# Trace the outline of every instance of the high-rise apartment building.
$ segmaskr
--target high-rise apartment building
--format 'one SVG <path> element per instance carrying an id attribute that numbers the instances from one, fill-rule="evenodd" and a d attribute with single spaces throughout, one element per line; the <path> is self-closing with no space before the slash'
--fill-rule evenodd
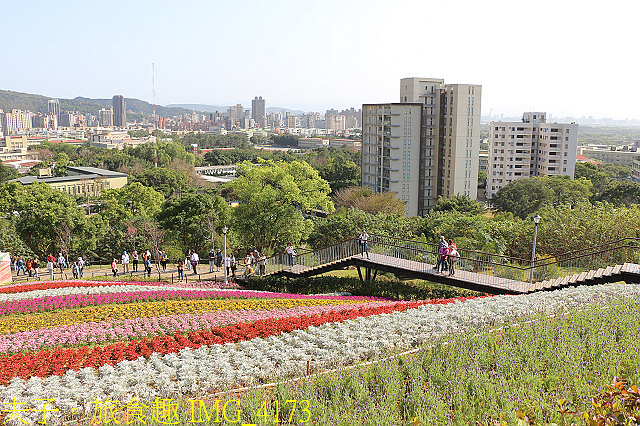
<path id="1" fill-rule="evenodd" d="M 57 99 L 50 99 L 48 102 L 48 113 L 52 114 L 56 116 L 56 131 L 57 129 L 57 125 L 60 121 L 60 109 L 59 100 Z"/>
<path id="2" fill-rule="evenodd" d="M 489 138 L 489 160 L 487 178 L 487 197 L 491 198 L 503 187 L 515 180 L 536 176 L 543 176 L 564 175 L 573 177 L 575 169 L 578 132 L 578 124 L 547 123 L 545 112 L 524 112 L 522 122 L 491 122 Z"/>
<path id="3" fill-rule="evenodd" d="M 1 113 L 0 116 L 1 125 L 4 136 L 13 135 L 27 130 L 32 128 L 32 112 L 14 109 L 11 112 Z"/>
<path id="4" fill-rule="evenodd" d="M 237 104 L 234 106 L 232 106 L 228 108 L 227 112 L 230 119 L 235 120 L 239 120 L 244 117 L 244 109 L 242 105 L 241 104 Z"/>
<path id="5" fill-rule="evenodd" d="M 118 127 L 127 127 L 126 114 L 126 103 L 124 97 L 121 95 L 115 95 L 112 100 L 113 112 L 113 126 Z"/>
<path id="6" fill-rule="evenodd" d="M 388 191 L 396 193 L 397 197 L 406 203 L 408 216 L 425 215 L 433 207 L 438 197 L 464 194 L 475 200 L 477 196 L 477 187 L 481 90 L 481 85 L 457 84 L 445 85 L 443 79 L 419 78 L 405 78 L 400 81 L 400 103 L 363 104 L 362 185 L 376 192 Z"/>
<path id="7" fill-rule="evenodd" d="M 113 110 L 111 109 L 106 109 L 104 108 L 99 110 L 99 115 L 98 113 L 100 126 L 105 127 L 112 127 L 113 125 Z"/>
<path id="8" fill-rule="evenodd" d="M 261 97 L 256 97 L 252 102 L 251 117 L 256 122 L 261 129 L 267 127 L 266 102 L 266 100 Z"/>
<path id="9" fill-rule="evenodd" d="M 432 209 L 439 195 L 446 197 L 462 193 L 473 199 L 477 198 L 478 168 L 478 151 L 480 143 L 480 107 L 482 86 L 470 84 L 444 84 L 444 80 L 428 78 L 403 78 L 400 82 L 400 103 L 376 104 L 366 104 L 362 106 L 362 185 L 376 192 L 388 191 L 396 193 L 397 197 L 406 203 L 408 216 L 423 216 Z"/>

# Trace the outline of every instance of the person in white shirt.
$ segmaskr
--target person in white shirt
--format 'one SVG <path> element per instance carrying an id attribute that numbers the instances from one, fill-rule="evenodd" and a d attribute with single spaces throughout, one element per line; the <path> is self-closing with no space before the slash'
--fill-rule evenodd
<path id="1" fill-rule="evenodd" d="M 286 252 L 287 254 L 290 267 L 294 267 L 296 253 L 294 248 L 293 247 L 291 242 L 287 242 Z"/>
<path id="2" fill-rule="evenodd" d="M 367 244 L 369 236 L 366 231 L 364 228 L 358 238 L 359 243 L 361 251 L 361 256 L 364 257 L 365 252 L 368 260 L 369 258 L 368 246 Z"/>
<path id="3" fill-rule="evenodd" d="M 79 275 L 81 279 L 83 277 L 83 273 L 85 266 L 86 266 L 84 260 L 81 258 L 83 257 L 78 257 L 78 263 L 77 261 Z"/>
<path id="4" fill-rule="evenodd" d="M 193 267 L 193 274 L 195 275 L 197 274 L 197 270 L 196 270 L 198 262 L 199 262 L 199 258 L 198 254 L 194 251 L 192 254 L 190 259 L 192 267 Z"/>
<path id="5" fill-rule="evenodd" d="M 123 271 L 124 273 L 128 273 L 129 271 L 129 259 L 130 261 L 129 254 L 125 251 L 124 251 L 121 257 L 121 263 L 123 266 Z"/>

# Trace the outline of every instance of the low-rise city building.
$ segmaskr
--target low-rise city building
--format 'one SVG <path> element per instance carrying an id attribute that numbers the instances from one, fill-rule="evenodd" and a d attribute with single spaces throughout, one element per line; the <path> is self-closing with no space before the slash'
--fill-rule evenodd
<path id="1" fill-rule="evenodd" d="M 127 184 L 128 175 L 123 173 L 91 167 L 70 167 L 67 167 L 68 176 L 56 177 L 51 176 L 49 169 L 39 169 L 39 176 L 26 176 L 12 180 L 12 182 L 19 182 L 25 185 L 30 185 L 37 182 L 49 184 L 53 189 L 62 191 L 75 196 L 89 196 L 94 197 L 99 195 L 102 190 L 122 188 Z"/>

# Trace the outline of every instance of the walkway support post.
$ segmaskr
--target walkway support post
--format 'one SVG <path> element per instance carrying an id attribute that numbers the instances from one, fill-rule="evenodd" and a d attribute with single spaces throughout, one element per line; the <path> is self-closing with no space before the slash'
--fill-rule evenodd
<path id="1" fill-rule="evenodd" d="M 530 277 L 530 285 L 532 285 L 533 279 L 533 275 L 535 259 L 535 254 L 537 238 L 537 230 L 538 224 L 541 220 L 541 216 L 539 216 L 536 212 L 536 215 L 532 218 L 535 224 L 534 229 L 533 247 L 532 250 L 531 266 Z"/>

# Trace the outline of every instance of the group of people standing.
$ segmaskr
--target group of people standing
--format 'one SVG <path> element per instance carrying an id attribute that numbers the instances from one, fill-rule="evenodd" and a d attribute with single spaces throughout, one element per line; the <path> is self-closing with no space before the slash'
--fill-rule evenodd
<path id="1" fill-rule="evenodd" d="M 440 236 L 440 240 L 438 250 L 437 260 L 435 268 L 438 273 L 442 273 L 448 271 L 450 276 L 455 274 L 455 263 L 460 257 L 455 242 L 451 239 L 447 242 L 444 236 Z"/>
<path id="2" fill-rule="evenodd" d="M 125 250 L 122 254 L 119 261 L 116 257 L 112 258 L 111 267 L 114 278 L 118 273 L 118 263 L 122 263 L 123 274 L 134 272 L 138 272 L 138 266 L 142 258 L 142 264 L 144 268 L 144 272 L 149 276 L 151 275 L 151 252 L 148 250 L 142 252 L 141 256 L 136 249 L 131 255 Z M 158 253 L 158 259 L 166 271 L 167 254 L 160 251 Z"/>
<path id="3" fill-rule="evenodd" d="M 39 261 L 37 256 L 30 258 L 25 261 L 22 256 L 15 257 L 13 262 L 14 270 L 17 277 L 22 270 L 24 275 L 29 275 L 29 277 L 35 276 L 35 278 L 39 278 Z"/>

